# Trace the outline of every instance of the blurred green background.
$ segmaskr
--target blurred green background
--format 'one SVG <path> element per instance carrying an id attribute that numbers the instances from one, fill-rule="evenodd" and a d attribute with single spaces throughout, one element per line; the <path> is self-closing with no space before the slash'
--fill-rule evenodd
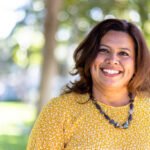
<path id="1" fill-rule="evenodd" d="M 103 19 L 112 18 L 120 18 L 129 20 L 136 24 L 142 31 L 146 39 L 148 46 L 150 46 L 150 0 L 77 0 L 79 1 L 73 0 L 18 0 L 4 1 L 0 0 L 0 70 L 0 150 L 25 150 L 29 134 L 36 118 L 41 109 L 47 102 L 51 98 L 59 95 L 63 86 L 72 79 L 73 81 L 75 77 L 71 77 L 68 72 L 72 70 L 74 63 L 72 56 L 74 50 L 77 46 L 87 34 L 93 26 Z"/>

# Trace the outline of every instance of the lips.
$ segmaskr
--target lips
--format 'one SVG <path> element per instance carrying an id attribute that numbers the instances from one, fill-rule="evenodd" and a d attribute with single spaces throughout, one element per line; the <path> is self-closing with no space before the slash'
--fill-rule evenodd
<path id="1" fill-rule="evenodd" d="M 100 69 L 105 76 L 109 76 L 112 77 L 120 75 L 120 74 L 123 72 L 117 69 L 110 69 L 106 68 L 102 68 Z"/>

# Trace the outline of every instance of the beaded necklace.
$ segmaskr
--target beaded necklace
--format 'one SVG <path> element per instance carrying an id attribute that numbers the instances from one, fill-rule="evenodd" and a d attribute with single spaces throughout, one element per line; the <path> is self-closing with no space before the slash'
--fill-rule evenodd
<path id="1" fill-rule="evenodd" d="M 127 128 L 129 127 L 131 120 L 132 122 L 132 117 L 134 105 L 133 106 L 134 99 L 135 98 L 133 98 L 131 93 L 128 94 L 130 95 L 128 95 L 130 99 L 129 101 L 130 105 L 129 106 L 128 117 L 127 121 L 122 124 L 119 123 L 110 118 L 103 110 L 101 106 L 98 104 L 96 99 L 92 96 L 91 95 L 91 99 L 96 108 L 99 110 L 100 114 L 102 114 L 107 121 L 108 119 L 108 122 L 116 128 L 128 129 Z"/>

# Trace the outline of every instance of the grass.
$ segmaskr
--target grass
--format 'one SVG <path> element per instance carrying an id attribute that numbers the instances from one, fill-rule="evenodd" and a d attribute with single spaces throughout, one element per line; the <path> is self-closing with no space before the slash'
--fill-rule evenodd
<path id="1" fill-rule="evenodd" d="M 27 104 L 19 102 L 0 102 L 0 150 L 25 150 L 28 138 L 29 133 L 36 116 L 36 110 L 34 106 Z"/>
<path id="2" fill-rule="evenodd" d="M 26 148 L 27 141 L 28 137 L 27 135 L 22 135 L 18 136 L 14 135 L 1 135 L 0 138 L 0 143 L 1 147 L 0 145 L 0 150 L 25 150 Z"/>

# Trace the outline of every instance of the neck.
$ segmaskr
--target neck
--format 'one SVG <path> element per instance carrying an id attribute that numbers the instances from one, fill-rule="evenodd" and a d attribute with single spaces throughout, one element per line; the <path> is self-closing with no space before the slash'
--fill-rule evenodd
<path id="1" fill-rule="evenodd" d="M 105 90 L 93 88 L 93 96 L 94 96 L 96 100 L 108 105 L 117 107 L 127 105 L 129 102 L 128 90 L 127 89 L 109 90 Z"/>

